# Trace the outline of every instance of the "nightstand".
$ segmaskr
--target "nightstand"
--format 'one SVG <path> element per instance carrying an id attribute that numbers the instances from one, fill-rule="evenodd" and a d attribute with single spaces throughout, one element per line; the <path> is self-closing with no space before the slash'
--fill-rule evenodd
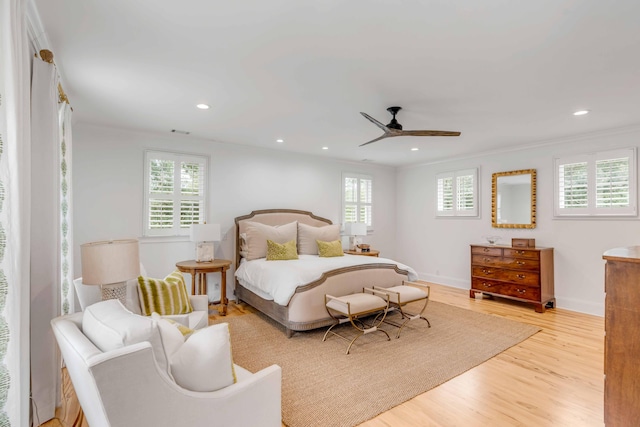
<path id="1" fill-rule="evenodd" d="M 220 297 L 220 306 L 218 310 L 221 315 L 226 316 L 228 300 L 226 296 L 226 272 L 229 268 L 231 264 L 231 260 L 220 259 L 216 259 L 209 262 L 197 262 L 194 260 L 184 261 L 176 263 L 176 267 L 182 272 L 191 274 L 192 278 L 192 295 L 196 295 L 196 275 L 199 279 L 198 294 L 207 295 L 207 290 L 206 273 L 215 272 L 221 272 Z"/>
<path id="2" fill-rule="evenodd" d="M 379 251 L 377 250 L 371 250 L 368 252 L 357 252 L 354 250 L 345 250 L 344 252 L 345 254 L 356 255 L 367 256 L 378 257 L 379 255 Z"/>

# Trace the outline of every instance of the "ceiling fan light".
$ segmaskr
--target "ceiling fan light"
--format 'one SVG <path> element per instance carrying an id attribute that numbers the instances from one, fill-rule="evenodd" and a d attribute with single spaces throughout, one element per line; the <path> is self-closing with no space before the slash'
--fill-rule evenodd
<path id="1" fill-rule="evenodd" d="M 285 141 L 282 139 L 277 139 L 276 142 L 278 143 L 282 143 Z"/>
<path id="2" fill-rule="evenodd" d="M 412 150 L 410 151 L 419 151 L 419 148 L 415 147 L 410 149 Z"/>
<path id="3" fill-rule="evenodd" d="M 327 150 L 330 148 L 326 146 L 324 146 L 323 145 L 322 150 Z"/>
<path id="4" fill-rule="evenodd" d="M 574 116 L 580 116 L 588 114 L 591 111 L 589 110 L 580 110 L 573 113 Z"/>
<path id="5" fill-rule="evenodd" d="M 206 104 L 201 103 L 196 105 L 196 107 L 199 109 L 206 110 L 210 108 L 210 106 Z"/>

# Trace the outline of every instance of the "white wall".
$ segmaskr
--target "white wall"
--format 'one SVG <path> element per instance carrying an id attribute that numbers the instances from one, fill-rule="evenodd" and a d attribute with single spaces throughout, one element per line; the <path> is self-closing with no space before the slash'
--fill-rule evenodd
<path id="1" fill-rule="evenodd" d="M 341 178 L 344 171 L 368 174 L 374 178 L 374 202 L 379 201 L 375 213 L 375 232 L 362 239 L 387 257 L 396 257 L 395 168 L 366 164 L 342 162 L 318 157 L 218 143 L 181 135 L 141 133 L 80 124 L 74 126 L 73 169 L 74 213 L 75 277 L 81 277 L 80 244 L 93 241 L 141 236 L 143 216 L 143 153 L 145 149 L 152 149 L 210 155 L 210 186 L 208 223 L 221 223 L 222 233 L 229 233 L 225 240 L 216 245 L 216 258 L 234 259 L 234 218 L 258 209 L 283 208 L 307 210 L 338 223 L 341 219 Z M 184 240 L 171 242 L 166 239 L 141 238 L 140 251 L 141 260 L 150 276 L 163 277 L 172 271 L 176 262 L 194 258 L 194 243 Z M 210 299 L 215 299 L 215 284 L 219 282 L 219 274 L 211 274 L 208 279 Z M 232 289 L 233 277 L 231 270 L 227 277 L 227 286 Z"/>
<path id="2" fill-rule="evenodd" d="M 462 288 L 470 288 L 470 243 L 485 243 L 483 236 L 498 235 L 503 238 L 499 243 L 510 245 L 512 237 L 535 238 L 537 246 L 555 247 L 555 292 L 558 307 L 600 315 L 604 314 L 604 269 L 603 252 L 610 248 L 640 244 L 640 222 L 637 218 L 632 220 L 570 220 L 553 218 L 553 158 L 563 155 L 592 152 L 640 145 L 640 130 L 636 129 L 587 136 L 517 151 L 498 153 L 434 164 L 400 168 L 397 175 L 397 203 L 398 257 L 417 270 L 421 278 Z M 491 173 L 521 169 L 537 169 L 537 227 L 533 229 L 492 229 L 491 224 Z M 480 218 L 435 218 L 435 175 L 440 172 L 480 167 Z"/>

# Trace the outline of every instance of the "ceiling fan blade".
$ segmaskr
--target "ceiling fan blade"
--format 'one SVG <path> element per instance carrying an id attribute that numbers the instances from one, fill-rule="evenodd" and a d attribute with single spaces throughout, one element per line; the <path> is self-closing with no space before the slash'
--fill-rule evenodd
<path id="1" fill-rule="evenodd" d="M 361 112 L 361 116 L 362 115 L 381 129 L 386 133 L 389 131 L 388 127 L 382 123 L 378 121 L 374 118 L 363 112 Z"/>
<path id="2" fill-rule="evenodd" d="M 381 136 L 377 138 L 367 142 L 360 145 L 360 147 L 367 145 L 385 138 L 391 136 L 386 133 Z"/>
<path id="3" fill-rule="evenodd" d="M 428 130 L 404 130 L 398 135 L 403 136 L 460 136 L 462 132 L 450 131 Z"/>

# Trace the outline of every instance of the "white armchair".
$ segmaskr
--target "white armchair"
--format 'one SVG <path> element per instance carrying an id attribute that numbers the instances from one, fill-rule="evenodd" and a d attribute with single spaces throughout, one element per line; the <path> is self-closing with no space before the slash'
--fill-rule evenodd
<path id="1" fill-rule="evenodd" d="M 208 325 L 208 299 L 207 295 L 190 295 L 189 298 L 194 311 L 187 314 L 162 316 L 176 321 L 192 329 L 199 329 Z M 73 280 L 75 290 L 82 310 L 91 305 L 102 300 L 99 286 L 86 285 L 82 283 L 82 277 Z M 139 296 L 137 288 L 137 280 L 131 280 L 127 282 L 127 294 L 125 306 L 131 311 L 136 314 L 141 314 L 141 308 Z M 141 275 L 147 275 L 141 265 Z"/>
<path id="2" fill-rule="evenodd" d="M 162 372 L 155 360 L 151 344 L 145 341 L 104 352 L 97 348 L 82 332 L 82 312 L 53 319 L 51 324 L 81 406 L 91 427 L 124 426 L 240 426 L 281 427 L 281 367 L 273 365 L 253 374 L 235 364 L 237 383 L 213 392 L 194 392 L 183 389 Z"/>

